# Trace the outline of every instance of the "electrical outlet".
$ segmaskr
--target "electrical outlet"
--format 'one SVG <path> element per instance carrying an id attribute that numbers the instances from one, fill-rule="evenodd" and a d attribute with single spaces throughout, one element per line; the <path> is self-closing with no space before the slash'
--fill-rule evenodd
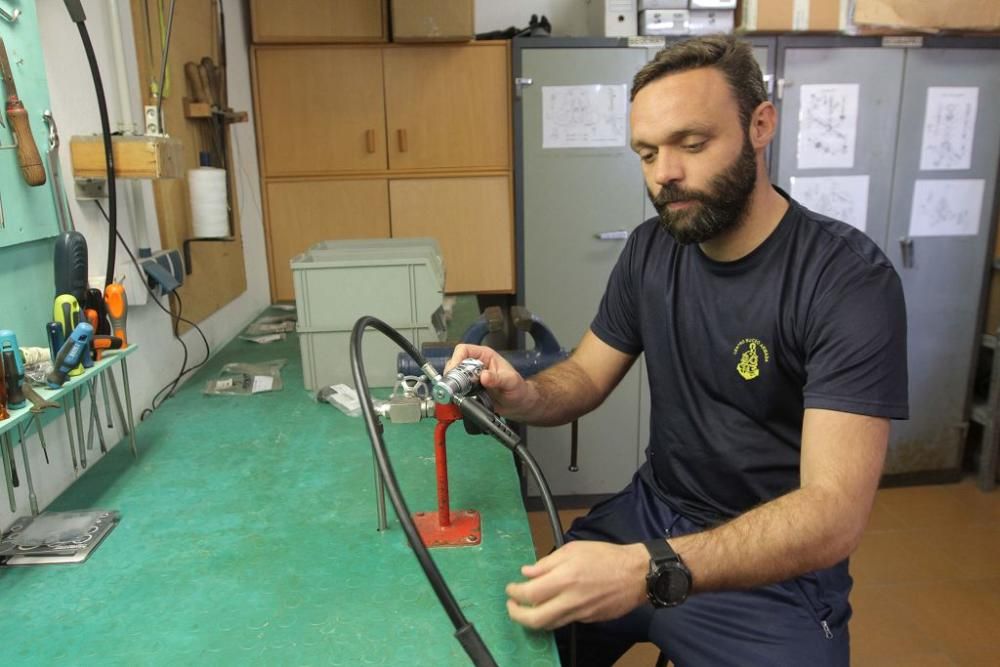
<path id="1" fill-rule="evenodd" d="M 175 249 L 157 251 L 151 256 L 140 260 L 140 264 L 143 269 L 147 283 L 154 290 L 159 289 L 161 293 L 165 294 L 173 292 L 183 284 L 185 272 L 180 252 Z"/>
<path id="2" fill-rule="evenodd" d="M 108 198 L 107 182 L 105 179 L 85 178 L 74 179 L 75 187 L 75 198 L 78 200 L 99 200 Z"/>

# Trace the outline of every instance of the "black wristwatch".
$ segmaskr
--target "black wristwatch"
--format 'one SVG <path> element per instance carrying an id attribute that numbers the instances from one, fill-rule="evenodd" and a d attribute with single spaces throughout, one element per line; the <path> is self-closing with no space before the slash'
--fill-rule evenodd
<path id="1" fill-rule="evenodd" d="M 646 578 L 647 590 L 647 596 L 653 606 L 657 608 L 673 607 L 682 603 L 687 597 L 691 589 L 692 581 L 691 573 L 681 559 L 664 539 L 643 542 L 651 556 L 648 574 Z"/>

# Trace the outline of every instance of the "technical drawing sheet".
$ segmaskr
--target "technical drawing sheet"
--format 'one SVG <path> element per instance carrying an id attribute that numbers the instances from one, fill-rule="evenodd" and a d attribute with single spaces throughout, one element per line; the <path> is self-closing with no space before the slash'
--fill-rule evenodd
<path id="1" fill-rule="evenodd" d="M 915 180 L 909 236 L 978 236 L 981 210 L 985 181 L 981 179 L 955 179 L 951 180 Z"/>
<path id="2" fill-rule="evenodd" d="M 798 169 L 854 168 L 859 98 L 859 84 L 808 84 L 800 86 L 800 100 L 798 146 Z"/>
<path id="3" fill-rule="evenodd" d="M 627 86 L 623 84 L 606 85 L 544 86 L 542 90 L 543 136 L 543 148 L 625 147 L 627 140 Z"/>
<path id="4" fill-rule="evenodd" d="M 862 231 L 866 231 L 869 184 L 870 179 L 868 175 L 853 175 L 833 177 L 792 177 L 790 195 L 796 200 L 810 210 L 847 223 Z"/>
<path id="5" fill-rule="evenodd" d="M 978 87 L 928 87 L 926 108 L 921 149 L 920 170 L 968 170 L 971 165 L 973 144 L 978 105 Z"/>

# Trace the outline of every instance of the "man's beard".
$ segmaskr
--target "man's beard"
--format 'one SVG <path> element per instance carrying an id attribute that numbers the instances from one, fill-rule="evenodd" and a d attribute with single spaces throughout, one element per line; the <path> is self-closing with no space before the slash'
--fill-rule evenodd
<path id="1" fill-rule="evenodd" d="M 745 217 L 756 182 L 756 154 L 749 140 L 745 139 L 739 156 L 729 167 L 711 179 L 708 191 L 688 190 L 671 183 L 663 186 L 655 196 L 647 190 L 650 199 L 658 213 L 663 226 L 679 244 L 703 243 L 739 225 Z M 681 201 L 692 201 L 692 205 L 680 210 L 670 211 L 668 204 Z"/>

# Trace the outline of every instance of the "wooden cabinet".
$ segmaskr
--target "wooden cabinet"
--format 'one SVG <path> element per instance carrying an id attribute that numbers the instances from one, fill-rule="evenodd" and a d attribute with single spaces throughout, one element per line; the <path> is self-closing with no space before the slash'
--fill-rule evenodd
<path id="1" fill-rule="evenodd" d="M 469 47 L 429 47 L 414 46 L 384 50 L 385 88 L 385 103 L 389 144 L 389 165 L 391 169 L 470 168 L 507 168 L 509 164 L 508 98 L 507 87 L 498 85 L 498 81 L 506 81 L 507 63 L 506 49 Z"/>
<path id="2" fill-rule="evenodd" d="M 259 126 L 263 171 L 269 177 L 384 170 L 386 166 L 385 122 L 382 77 L 381 50 L 366 48 L 331 49 L 322 47 L 261 49 L 257 56 Z"/>
<path id="3" fill-rule="evenodd" d="M 507 41 L 444 45 L 256 46 L 253 50 L 255 105 L 273 299 L 294 299 L 288 260 L 316 241 L 343 238 L 433 236 L 441 244 L 447 273 L 446 292 L 514 292 L 514 269 L 509 54 Z"/>
<path id="4" fill-rule="evenodd" d="M 387 183 L 385 179 L 361 180 L 300 181 L 276 182 L 267 185 L 268 216 L 271 223 L 268 248 L 271 276 L 272 294 L 282 300 L 295 299 L 289 261 L 315 243 L 331 239 L 386 238 L 390 237 L 390 228 Z"/>
<path id="5" fill-rule="evenodd" d="M 387 42 L 387 15 L 385 0 L 284 0 L 280 3 L 273 0 L 250 0 L 253 39 L 254 43 L 354 42 Z"/>

